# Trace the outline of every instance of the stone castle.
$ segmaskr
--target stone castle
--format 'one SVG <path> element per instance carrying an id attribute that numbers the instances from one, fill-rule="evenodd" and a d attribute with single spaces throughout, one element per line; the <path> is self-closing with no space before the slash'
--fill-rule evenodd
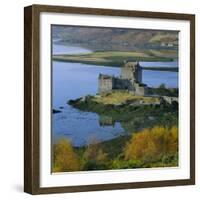
<path id="1" fill-rule="evenodd" d="M 99 79 L 98 77 L 99 85 L 99 93 L 104 93 L 109 92 L 113 90 L 126 90 L 134 94 L 134 95 L 143 96 L 147 95 L 148 93 L 148 89 L 147 85 L 143 84 L 142 81 L 142 68 L 138 62 L 128 62 L 124 64 L 124 65 L 121 69 L 121 73 L 120 77 L 111 76 L 109 75 L 99 74 Z"/>

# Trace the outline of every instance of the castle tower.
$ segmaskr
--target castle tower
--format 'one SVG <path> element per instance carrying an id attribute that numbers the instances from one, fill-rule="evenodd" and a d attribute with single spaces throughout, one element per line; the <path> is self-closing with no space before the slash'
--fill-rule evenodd
<path id="1" fill-rule="evenodd" d="M 140 65 L 138 64 L 140 63 L 134 62 L 127 62 L 121 69 L 121 78 L 123 79 L 130 80 L 133 84 L 134 82 L 138 83 L 142 83 L 142 69 Z"/>
<path id="2" fill-rule="evenodd" d="M 112 91 L 113 87 L 113 77 L 108 75 L 99 74 L 98 81 L 99 82 L 98 87 L 99 85 L 98 92 L 101 93 L 108 92 Z"/>

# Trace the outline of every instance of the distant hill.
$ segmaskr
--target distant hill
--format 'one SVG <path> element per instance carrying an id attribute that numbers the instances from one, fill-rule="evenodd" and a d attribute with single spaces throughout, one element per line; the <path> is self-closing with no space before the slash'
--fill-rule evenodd
<path id="1" fill-rule="evenodd" d="M 127 51 L 139 49 L 177 49 L 178 43 L 178 31 L 147 30 L 135 29 L 109 28 L 81 27 L 56 25 L 52 25 L 52 31 L 53 39 L 59 39 L 59 43 L 64 43 L 76 45 L 80 45 L 96 51 L 108 50 L 117 51 Z"/>

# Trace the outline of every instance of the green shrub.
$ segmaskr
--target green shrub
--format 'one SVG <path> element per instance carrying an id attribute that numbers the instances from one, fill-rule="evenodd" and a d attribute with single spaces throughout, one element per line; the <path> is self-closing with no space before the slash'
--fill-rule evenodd
<path id="1" fill-rule="evenodd" d="M 103 151 L 99 142 L 95 140 L 91 141 L 90 140 L 90 144 L 87 147 L 83 155 L 83 166 L 84 170 L 93 170 L 104 169 L 106 168 L 107 154 L 104 152 Z"/>
<path id="2" fill-rule="evenodd" d="M 115 159 L 112 161 L 111 168 L 114 169 L 128 169 L 141 168 L 143 164 L 140 160 L 127 160 L 119 159 Z"/>

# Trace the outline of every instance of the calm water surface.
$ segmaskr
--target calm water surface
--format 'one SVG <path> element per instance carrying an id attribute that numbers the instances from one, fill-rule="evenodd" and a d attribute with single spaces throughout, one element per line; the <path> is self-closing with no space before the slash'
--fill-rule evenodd
<path id="1" fill-rule="evenodd" d="M 60 138 L 66 138 L 70 140 L 74 146 L 81 146 L 86 144 L 92 140 L 100 140 L 102 141 L 111 139 L 116 137 L 120 135 L 126 134 L 120 123 L 117 122 L 112 125 L 104 126 L 100 126 L 99 122 L 99 118 L 100 118 L 97 114 L 89 112 L 83 112 L 68 105 L 67 102 L 69 99 L 73 99 L 90 94 L 92 95 L 97 93 L 98 87 L 98 77 L 99 73 L 108 74 L 118 76 L 120 75 L 120 68 L 101 66 L 90 65 L 78 63 L 57 62 L 53 62 L 52 71 L 53 74 L 52 91 L 53 100 L 52 98 L 53 109 L 58 109 L 62 111 L 61 113 L 53 114 L 52 119 L 52 134 L 53 142 Z M 174 72 L 153 71 L 143 70 L 143 82 L 151 86 L 158 86 L 162 83 L 165 83 L 169 87 L 177 87 L 178 81 L 178 73 Z M 86 53 L 90 52 L 89 50 L 77 47 L 68 47 L 61 45 L 53 45 L 53 54 L 66 53 L 71 54 L 82 53 Z M 155 67 L 155 63 L 149 63 L 145 62 L 140 64 L 144 66 L 151 66 L 151 64 Z M 165 66 L 167 63 L 158 63 L 158 66 Z M 170 66 L 177 66 L 177 63 L 171 64 Z"/>
<path id="2" fill-rule="evenodd" d="M 93 52 L 89 50 L 81 47 L 75 47 L 71 46 L 69 47 L 65 45 L 57 44 L 54 43 L 53 46 L 53 52 L 54 56 L 56 54 L 75 54 L 84 53 L 88 53 Z"/>

